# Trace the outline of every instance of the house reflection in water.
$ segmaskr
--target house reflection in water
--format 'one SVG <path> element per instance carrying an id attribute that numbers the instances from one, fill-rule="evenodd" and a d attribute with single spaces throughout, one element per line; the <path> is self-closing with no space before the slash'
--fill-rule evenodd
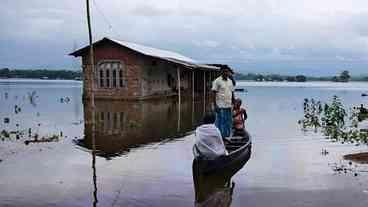
<path id="1" fill-rule="evenodd" d="M 107 159 L 127 153 L 130 149 L 154 142 L 159 142 L 166 139 L 171 139 L 181 137 L 190 132 L 199 124 L 206 110 L 207 106 L 203 102 L 183 101 L 179 104 L 177 100 L 168 99 L 164 100 L 127 102 L 96 100 L 94 113 L 95 119 L 95 138 L 96 154 Z M 88 100 L 84 105 L 85 131 L 85 135 L 84 139 L 76 140 L 76 143 L 84 148 L 92 149 L 93 110 Z"/>

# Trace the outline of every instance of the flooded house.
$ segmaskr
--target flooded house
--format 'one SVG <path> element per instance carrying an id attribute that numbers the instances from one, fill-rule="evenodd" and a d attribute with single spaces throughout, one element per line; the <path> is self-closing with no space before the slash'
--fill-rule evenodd
<path id="1" fill-rule="evenodd" d="M 83 92 L 83 98 L 89 99 L 93 90 L 95 99 L 126 100 L 139 100 L 177 96 L 188 96 L 193 98 L 199 94 L 206 96 L 210 90 L 212 81 L 218 76 L 220 67 L 214 65 L 200 64 L 196 61 L 190 58 L 175 52 L 163 50 L 125 41 L 122 41 L 106 37 L 93 43 L 95 68 L 93 72 L 89 60 L 89 46 L 84 47 L 71 53 L 70 55 L 82 58 L 83 77 L 84 81 Z"/>
<path id="2" fill-rule="evenodd" d="M 184 99 L 178 108 L 179 102 L 175 99 L 155 99 L 153 100 L 128 102 L 104 100 L 96 100 L 94 108 L 88 101 L 84 103 L 84 115 L 85 123 L 84 132 L 85 136 L 81 139 L 75 141 L 77 145 L 88 150 L 92 149 L 93 142 L 92 133 L 95 132 L 95 143 L 98 156 L 104 157 L 108 159 L 128 153 L 132 149 L 142 146 L 160 142 L 174 140 L 183 137 L 189 132 L 195 129 L 201 121 L 203 116 L 207 109 L 208 105 L 203 105 L 203 100 L 199 99 L 194 101 Z"/>

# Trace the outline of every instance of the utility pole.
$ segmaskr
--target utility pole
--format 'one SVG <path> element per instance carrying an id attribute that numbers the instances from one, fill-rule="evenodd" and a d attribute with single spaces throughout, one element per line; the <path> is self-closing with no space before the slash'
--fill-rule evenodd
<path id="1" fill-rule="evenodd" d="M 89 61 L 91 68 L 91 80 L 90 78 L 91 84 L 91 104 L 94 110 L 95 106 L 94 99 L 94 86 L 95 78 L 94 61 L 94 55 L 93 46 L 92 33 L 90 16 L 89 1 L 90 0 L 86 0 L 87 15 L 87 19 L 89 36 L 89 40 L 90 52 L 89 57 L 90 55 L 90 61 Z"/>
<path id="2" fill-rule="evenodd" d="M 91 23 L 90 19 L 90 15 L 89 0 L 86 0 L 87 19 L 89 36 L 89 40 L 90 52 L 89 57 L 90 55 L 90 59 L 89 63 L 91 68 L 90 79 L 91 94 L 90 99 L 91 99 L 92 119 L 92 128 L 91 132 L 92 146 L 92 159 L 93 179 L 94 190 L 93 195 L 93 206 L 97 206 L 98 199 L 97 198 L 97 191 L 96 160 L 96 156 L 95 135 L 95 103 L 94 99 L 95 83 L 95 79 L 94 58 L 93 45 L 92 34 Z M 84 112 L 87 113 L 89 112 Z"/>

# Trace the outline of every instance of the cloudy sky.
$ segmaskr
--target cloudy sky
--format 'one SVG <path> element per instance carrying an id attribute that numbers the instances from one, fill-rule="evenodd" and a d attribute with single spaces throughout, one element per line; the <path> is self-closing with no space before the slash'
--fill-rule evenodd
<path id="1" fill-rule="evenodd" d="M 264 72 L 290 74 L 329 75 L 348 69 L 354 74 L 368 74 L 368 0 L 200 0 L 91 0 L 94 39 L 96 40 L 106 36 L 176 51 L 199 61 L 207 63 L 225 63 L 242 72 Z M 2 0 L 0 10 L 0 67 L 19 68 L 72 68 L 78 65 L 74 58 L 67 56 L 74 48 L 84 46 L 88 41 L 85 10 L 85 0 Z"/>

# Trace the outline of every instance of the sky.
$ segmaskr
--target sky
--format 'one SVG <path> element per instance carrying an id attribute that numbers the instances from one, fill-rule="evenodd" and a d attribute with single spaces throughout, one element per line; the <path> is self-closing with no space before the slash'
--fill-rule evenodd
<path id="1" fill-rule="evenodd" d="M 203 63 L 219 63 L 228 64 L 237 71 L 242 72 L 318 75 L 334 75 L 348 69 L 353 75 L 368 74 L 368 0 L 208 0 L 91 0 L 92 26 L 94 40 L 98 40 L 106 36 L 177 52 Z M 0 10 L 0 67 L 16 68 L 79 69 L 80 61 L 68 55 L 74 49 L 84 46 L 88 43 L 88 36 L 85 0 L 2 0 Z"/>

